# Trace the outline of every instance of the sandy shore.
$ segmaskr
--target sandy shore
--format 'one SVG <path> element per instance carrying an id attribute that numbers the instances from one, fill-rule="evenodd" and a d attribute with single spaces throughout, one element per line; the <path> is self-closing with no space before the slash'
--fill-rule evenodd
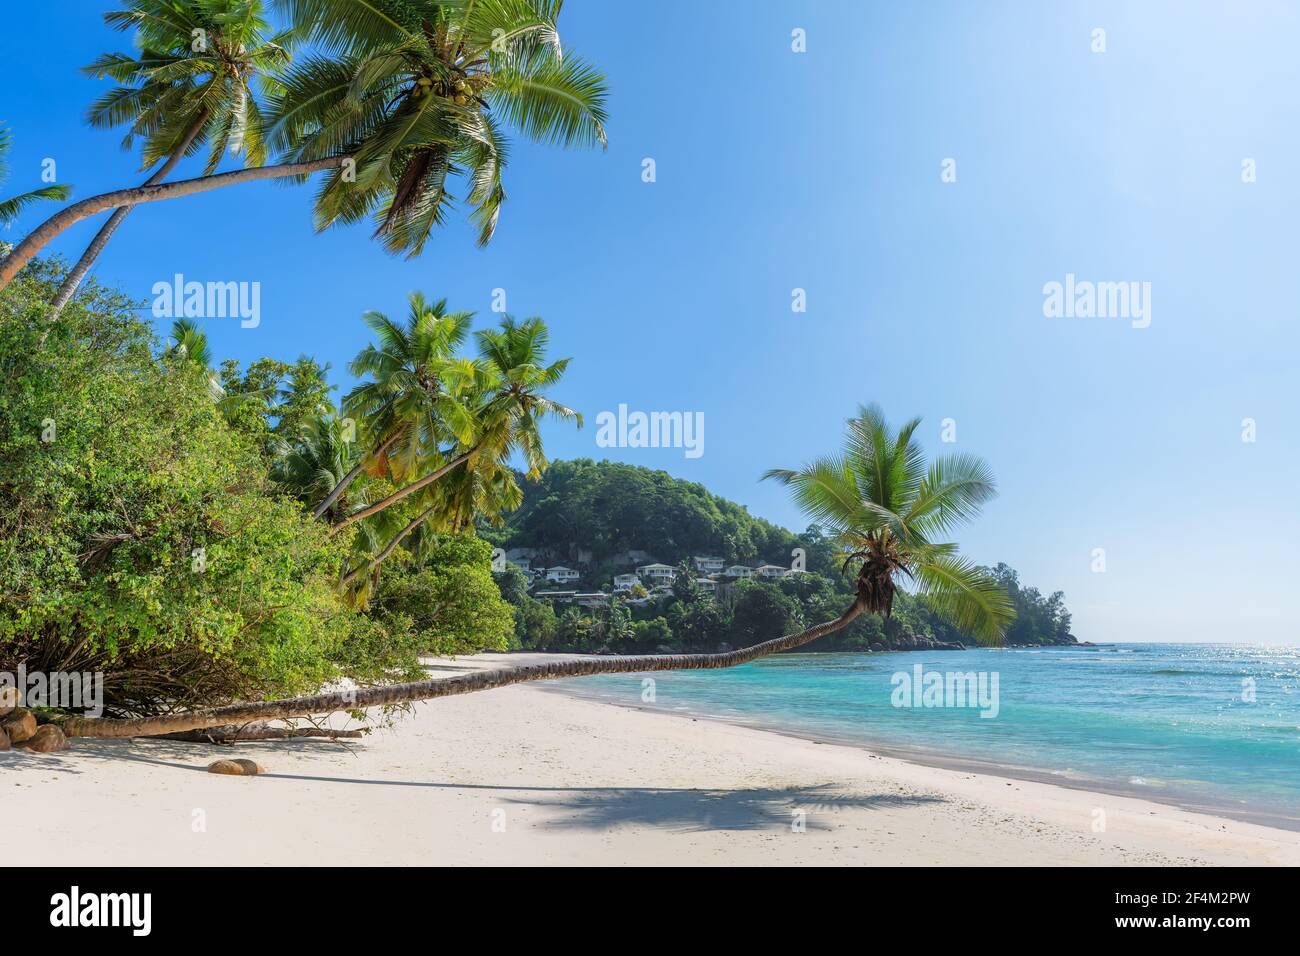
<path id="1" fill-rule="evenodd" d="M 230 749 L 162 741 L 75 741 L 73 750 L 53 755 L 0 754 L 0 841 L 11 858 L 43 864 L 176 865 L 281 864 L 334 866 L 360 864 L 801 864 L 882 865 L 977 864 L 1300 864 L 1300 834 L 1189 812 L 1142 800 L 915 764 L 859 750 L 686 717 L 638 711 L 521 686 L 420 704 L 413 715 L 360 741 L 242 744 L 236 750 L 261 762 L 268 772 L 259 778 L 222 777 L 203 770 Z M 458 661 L 463 666 L 503 665 L 505 657 Z M 1104 812 L 1105 832 L 1093 831 L 1098 810 Z"/>

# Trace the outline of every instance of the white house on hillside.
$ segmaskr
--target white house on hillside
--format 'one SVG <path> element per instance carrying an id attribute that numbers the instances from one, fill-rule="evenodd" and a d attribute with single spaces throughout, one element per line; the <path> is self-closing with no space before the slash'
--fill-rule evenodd
<path id="1" fill-rule="evenodd" d="M 702 593 L 713 594 L 717 592 L 717 582 L 709 578 L 698 578 L 694 580 L 698 588 Z"/>
<path id="2" fill-rule="evenodd" d="M 627 591 L 640 582 L 639 576 L 634 573 L 626 573 L 613 576 L 613 583 L 615 592 Z"/>
<path id="3" fill-rule="evenodd" d="M 580 606 L 587 607 L 603 607 L 608 605 L 609 601 L 610 595 L 604 592 L 590 592 L 588 593 L 579 593 L 574 595 L 573 601 Z"/>
<path id="4" fill-rule="evenodd" d="M 676 576 L 676 569 L 669 565 L 656 563 L 644 565 L 636 569 L 639 576 L 653 584 L 671 583 Z"/>
<path id="5" fill-rule="evenodd" d="M 718 557 L 694 556 L 692 560 L 696 569 L 706 575 L 721 573 L 725 566 L 725 559 Z"/>
<path id="6" fill-rule="evenodd" d="M 788 575 L 788 569 L 780 566 L 766 564 L 754 569 L 754 573 L 761 577 L 767 579 L 780 578 Z"/>
<path id="7" fill-rule="evenodd" d="M 562 583 L 576 581 L 580 576 L 578 571 L 566 567 L 558 566 L 545 569 L 545 575 L 546 579 L 553 582 Z"/>
<path id="8" fill-rule="evenodd" d="M 746 579 L 752 577 L 754 570 L 748 566 L 738 565 L 733 565 L 726 568 L 723 573 L 728 577 Z"/>

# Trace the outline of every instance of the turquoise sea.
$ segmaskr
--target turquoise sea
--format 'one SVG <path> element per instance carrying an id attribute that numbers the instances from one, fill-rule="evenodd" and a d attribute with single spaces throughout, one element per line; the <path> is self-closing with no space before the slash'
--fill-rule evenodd
<path id="1" fill-rule="evenodd" d="M 728 670 L 592 677 L 556 682 L 564 691 L 627 705 L 728 721 L 796 735 L 859 745 L 928 763 L 962 766 L 1133 795 L 1300 830 L 1300 647 L 1256 647 L 1236 645 L 1125 644 L 1089 647 L 986 649 L 959 651 L 780 655 Z M 983 674 L 986 695 L 997 675 L 997 715 L 985 718 L 972 706 L 898 706 L 903 672 L 911 680 L 919 663 L 923 673 Z M 653 701 L 643 700 L 645 676 L 654 677 Z"/>

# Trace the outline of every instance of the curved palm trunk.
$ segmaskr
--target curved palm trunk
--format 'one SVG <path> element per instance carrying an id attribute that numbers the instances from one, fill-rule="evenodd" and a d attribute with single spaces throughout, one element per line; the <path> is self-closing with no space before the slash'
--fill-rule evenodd
<path id="1" fill-rule="evenodd" d="M 321 503 L 317 506 L 313 513 L 313 518 L 320 518 L 339 498 L 359 475 L 370 461 L 382 454 L 400 437 L 400 432 L 393 435 L 383 443 L 372 453 L 363 457 L 361 461 L 344 476 Z"/>
<path id="2" fill-rule="evenodd" d="M 715 654 L 661 655 L 589 658 L 482 671 L 454 677 L 258 703 L 241 703 L 192 713 L 133 719 L 109 719 L 65 718 L 60 723 L 66 735 L 76 737 L 112 737 L 153 736 L 263 720 L 279 720 L 465 694 L 532 681 L 604 674 L 697 669 L 719 669 L 739 665 L 768 655 L 802 646 L 846 626 L 863 612 L 862 602 L 856 601 L 840 617 L 800 632 L 731 652 Z"/>
<path id="3" fill-rule="evenodd" d="M 340 582 L 340 587 L 345 588 L 362 574 L 372 570 L 376 570 L 392 553 L 400 543 L 418 527 L 425 522 L 434 511 L 436 506 L 432 506 L 421 513 L 392 538 L 384 548 L 373 558 L 345 575 Z"/>
<path id="4" fill-rule="evenodd" d="M 111 191 L 73 203 L 46 220 L 19 243 L 9 256 L 0 261 L 0 290 L 4 289 L 30 260 L 62 232 L 79 222 L 106 209 L 128 206 L 191 195 L 227 186 L 269 179 L 303 176 L 342 165 L 345 158 L 340 156 L 297 163 L 246 169 L 205 177 Z"/>
<path id="5" fill-rule="evenodd" d="M 473 455 L 478 448 L 473 448 L 456 456 L 444 465 L 413 483 L 405 486 L 382 500 L 349 515 L 333 526 L 331 534 L 338 532 L 356 521 L 377 513 L 418 491 L 440 478 Z"/>
<path id="6" fill-rule="evenodd" d="M 53 300 L 53 317 L 57 317 L 63 308 L 75 293 L 109 240 L 133 207 L 123 206 L 116 209 L 94 238 L 65 280 Z M 187 131 L 181 142 L 168 158 L 164 165 L 145 181 L 141 186 L 151 186 L 163 180 L 185 155 L 193 141 L 209 119 L 205 110 Z"/>

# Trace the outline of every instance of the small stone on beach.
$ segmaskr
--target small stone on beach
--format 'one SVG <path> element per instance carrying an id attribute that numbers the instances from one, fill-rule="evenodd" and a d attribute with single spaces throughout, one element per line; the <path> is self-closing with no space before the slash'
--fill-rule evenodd
<path id="1" fill-rule="evenodd" d="M 208 766 L 207 771 L 211 773 L 229 775 L 242 775 L 253 776 L 263 772 L 261 766 L 249 759 L 239 758 L 241 759 L 222 759 L 214 762 Z"/>
<path id="2" fill-rule="evenodd" d="M 19 744 L 33 737 L 37 731 L 37 722 L 34 714 L 27 710 L 18 710 L 4 718 L 0 724 L 0 728 L 6 732 L 12 744 Z"/>
<path id="3" fill-rule="evenodd" d="M 59 726 L 51 724 L 46 724 L 39 727 L 32 736 L 19 745 L 20 749 L 37 753 L 50 753 L 64 750 L 68 747 L 66 736 Z"/>

